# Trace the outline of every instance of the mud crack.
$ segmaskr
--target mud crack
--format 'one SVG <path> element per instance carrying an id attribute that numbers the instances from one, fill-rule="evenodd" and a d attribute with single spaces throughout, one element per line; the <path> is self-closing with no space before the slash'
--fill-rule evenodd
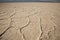
<path id="1" fill-rule="evenodd" d="M 12 21 L 10 22 L 10 27 L 8 27 L 3 33 L 0 34 L 0 37 L 2 37 L 2 35 L 4 35 L 8 29 L 9 30 L 11 28 L 11 23 L 12 23 Z M 12 19 L 11 19 L 12 20 Z"/>
<path id="2" fill-rule="evenodd" d="M 12 27 L 13 20 L 12 19 L 14 18 L 10 18 L 15 15 L 15 13 L 13 14 L 9 17 L 11 21 L 10 22 L 9 27 L 5 30 L 3 30 L 5 31 L 1 33 L 0 36 L 0 40 L 1 40 L 3 35 Z M 3 20 L 3 19 L 2 18 L 2 20 Z"/>
<path id="3" fill-rule="evenodd" d="M 29 22 L 27 24 L 20 28 L 20 33 L 22 34 L 22 38 L 25 40 L 26 40 L 26 39 L 23 33 L 22 32 L 23 29 L 27 27 L 30 23 L 31 22 L 29 16 L 28 17 Z"/>
<path id="4" fill-rule="evenodd" d="M 41 34 L 39 36 L 39 40 L 42 40 L 43 31 L 42 26 L 41 22 L 42 24 L 42 20 L 40 16 L 40 22 Z"/>

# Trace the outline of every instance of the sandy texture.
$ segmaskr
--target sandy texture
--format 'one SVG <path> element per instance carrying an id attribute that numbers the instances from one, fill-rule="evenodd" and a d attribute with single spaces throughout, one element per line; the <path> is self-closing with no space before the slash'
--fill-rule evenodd
<path id="1" fill-rule="evenodd" d="M 60 40 L 60 3 L 0 3 L 0 40 Z"/>

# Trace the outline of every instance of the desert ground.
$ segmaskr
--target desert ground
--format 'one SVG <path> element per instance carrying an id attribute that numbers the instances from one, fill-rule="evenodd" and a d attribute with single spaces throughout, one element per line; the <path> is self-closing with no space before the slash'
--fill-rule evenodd
<path id="1" fill-rule="evenodd" d="M 48 3 L 40 2 L 16 2 L 18 3 L 14 2 L 15 3 L 10 2 L 12 3 L 0 3 L 0 40 L 60 40 L 60 3 L 50 3 L 46 2 Z"/>

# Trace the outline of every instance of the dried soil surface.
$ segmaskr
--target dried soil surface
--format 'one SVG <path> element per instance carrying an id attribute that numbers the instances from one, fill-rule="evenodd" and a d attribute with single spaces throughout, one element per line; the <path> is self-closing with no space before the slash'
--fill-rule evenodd
<path id="1" fill-rule="evenodd" d="M 21 3 L 0 3 L 0 40 L 60 40 L 60 3 L 41 3 L 43 2 L 39 3 L 32 3 L 34 2 L 28 3 L 29 2 L 25 3 L 23 2 Z"/>

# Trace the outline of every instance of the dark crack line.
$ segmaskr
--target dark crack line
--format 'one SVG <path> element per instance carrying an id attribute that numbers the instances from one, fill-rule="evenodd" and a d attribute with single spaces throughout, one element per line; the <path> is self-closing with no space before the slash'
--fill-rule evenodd
<path id="1" fill-rule="evenodd" d="M 7 30 L 11 28 L 12 27 L 8 27 L 1 35 L 0 33 L 0 37 L 5 33 L 6 33 Z"/>
<path id="2" fill-rule="evenodd" d="M 26 18 L 27 16 L 29 20 L 28 24 L 27 24 L 20 28 L 20 32 L 22 35 L 24 40 L 26 40 L 25 36 L 22 32 L 22 29 L 26 28 L 31 22 L 29 16 L 31 16 L 37 14 L 37 12 L 34 12 L 36 13 L 26 16 Z"/>
<path id="3" fill-rule="evenodd" d="M 0 34 L 0 36 L 1 38 L 3 34 L 4 35 L 12 26 L 13 19 L 12 21 L 13 18 L 11 18 L 11 21 L 9 26 L 4 32 Z M 14 14 L 10 17 L 14 16 L 15 12 Z"/>
<path id="4" fill-rule="evenodd" d="M 20 28 L 20 32 L 22 33 L 22 29 L 23 29 L 29 25 L 31 21 L 29 20 L 31 19 L 28 19 L 29 21 L 27 24 Z M 28 16 L 28 18 L 29 18 L 29 17 Z"/>
<path id="5" fill-rule="evenodd" d="M 11 28 L 11 26 L 9 27 L 4 31 L 4 32 L 0 34 L 0 38 L 3 34 L 7 33 L 5 32 Z M 11 25 L 11 21 L 10 24 Z"/>
<path id="6" fill-rule="evenodd" d="M 22 33 L 22 29 L 26 28 L 30 23 L 31 22 L 29 18 L 29 17 L 28 15 L 29 22 L 27 24 L 20 28 L 20 32 L 22 35 L 24 40 L 26 40 L 25 35 Z"/>
<path id="7" fill-rule="evenodd" d="M 31 16 L 37 14 L 37 11 L 36 13 L 26 16 L 27 17 L 28 17 L 29 22 L 27 24 L 20 28 L 20 32 L 22 35 L 24 40 L 26 40 L 25 35 L 22 33 L 22 29 L 26 28 L 31 22 L 29 16 Z"/>

